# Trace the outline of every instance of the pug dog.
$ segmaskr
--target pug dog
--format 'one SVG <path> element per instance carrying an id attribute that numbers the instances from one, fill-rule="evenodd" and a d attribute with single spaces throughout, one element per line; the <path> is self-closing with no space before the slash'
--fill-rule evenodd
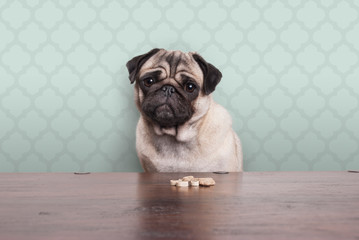
<path id="1" fill-rule="evenodd" d="M 126 64 L 129 74 L 130 83 L 134 83 L 135 102 L 140 113 L 140 118 L 137 125 L 136 136 L 136 151 L 145 172 L 212 172 L 217 171 L 234 172 L 243 171 L 242 148 L 240 140 L 232 128 L 232 121 L 228 112 L 220 105 L 215 102 L 211 95 L 222 78 L 221 72 L 211 64 L 207 62 L 198 54 L 194 52 L 184 53 L 180 51 L 170 51 L 156 48 L 145 54 L 134 57 Z"/>

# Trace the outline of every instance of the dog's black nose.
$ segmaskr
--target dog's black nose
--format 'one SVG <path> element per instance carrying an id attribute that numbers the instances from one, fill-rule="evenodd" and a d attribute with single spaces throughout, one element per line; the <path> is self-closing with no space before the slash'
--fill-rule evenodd
<path id="1" fill-rule="evenodd" d="M 176 92 L 175 91 L 175 88 L 173 86 L 169 85 L 163 85 L 165 86 L 161 86 L 163 87 L 161 88 L 163 92 L 164 92 L 166 97 L 171 97 L 172 93 Z"/>

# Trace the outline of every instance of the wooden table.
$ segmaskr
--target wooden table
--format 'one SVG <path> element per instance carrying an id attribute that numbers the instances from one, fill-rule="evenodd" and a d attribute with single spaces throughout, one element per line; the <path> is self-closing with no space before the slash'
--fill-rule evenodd
<path id="1" fill-rule="evenodd" d="M 169 179 L 177 179 L 189 174 L 180 173 L 162 174 L 128 173 L 95 173 L 80 175 L 69 173 L 41 173 L 37 174 L 25 173 L 21 174 L 9 173 L 0 173 L 0 239 L 99 239 L 103 240 L 120 239 L 216 239 L 258 239 L 359 239 L 359 173 L 335 172 L 248 172 L 224 174 L 200 173 L 192 175 L 213 177 L 217 184 L 212 187 L 174 187 L 169 185 Z"/>

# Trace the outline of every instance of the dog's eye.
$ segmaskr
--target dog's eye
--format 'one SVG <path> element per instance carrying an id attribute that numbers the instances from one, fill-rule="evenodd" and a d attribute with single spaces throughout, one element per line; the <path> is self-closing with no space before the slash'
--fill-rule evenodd
<path id="1" fill-rule="evenodd" d="M 144 85 L 147 87 L 149 87 L 156 82 L 155 81 L 153 78 L 147 78 L 145 79 L 144 80 Z"/>
<path id="2" fill-rule="evenodd" d="M 185 89 L 186 91 L 190 93 L 192 93 L 196 88 L 195 84 L 194 84 L 190 82 L 188 82 L 187 84 L 186 82 Z"/>

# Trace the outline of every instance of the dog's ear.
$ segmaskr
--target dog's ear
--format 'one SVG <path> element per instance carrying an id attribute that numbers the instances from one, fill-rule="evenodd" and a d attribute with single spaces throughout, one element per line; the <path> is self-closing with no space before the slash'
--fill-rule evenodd
<path id="1" fill-rule="evenodd" d="M 203 73 L 203 90 L 206 95 L 208 95 L 214 91 L 217 85 L 220 81 L 222 77 L 222 73 L 215 67 L 211 64 L 205 61 L 201 56 L 197 54 L 193 54 L 193 56 L 194 60 L 198 63 Z"/>
<path id="2" fill-rule="evenodd" d="M 162 49 L 155 48 L 145 54 L 137 56 L 128 61 L 126 65 L 127 68 L 129 73 L 129 77 L 131 84 L 135 82 L 137 74 L 140 69 L 145 62 L 151 57 L 159 51 Z"/>

